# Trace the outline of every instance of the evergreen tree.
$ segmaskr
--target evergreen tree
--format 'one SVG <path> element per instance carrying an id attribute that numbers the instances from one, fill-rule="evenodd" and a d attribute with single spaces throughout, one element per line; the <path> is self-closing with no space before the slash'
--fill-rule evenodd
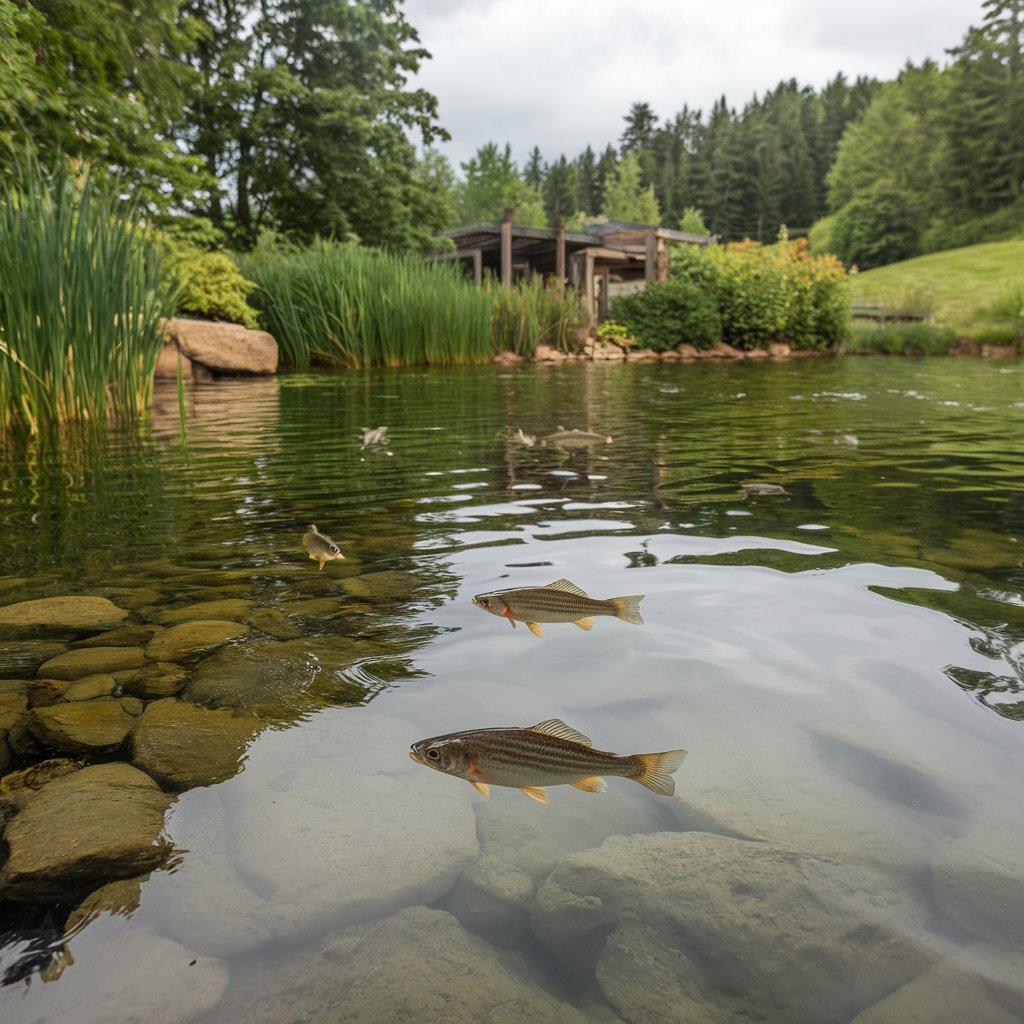
<path id="1" fill-rule="evenodd" d="M 589 145 L 575 162 L 576 170 L 578 202 L 580 210 L 591 214 L 600 209 L 602 200 L 603 192 L 597 171 L 597 162 L 592 149 Z"/>
<path id="2" fill-rule="evenodd" d="M 598 160 L 596 170 L 597 206 L 594 212 L 603 208 L 605 200 L 605 192 L 608 184 L 614 175 L 618 164 L 618 156 L 613 146 L 608 144 Z"/>
<path id="3" fill-rule="evenodd" d="M 534 146 L 529 155 L 527 163 L 523 171 L 522 178 L 526 185 L 537 193 L 541 193 L 544 189 L 545 175 L 545 169 L 542 156 L 538 146 Z"/>
<path id="4" fill-rule="evenodd" d="M 641 180 L 641 171 L 639 158 L 634 152 L 623 157 L 606 186 L 602 215 L 609 219 L 645 224 L 660 224 L 660 213 L 653 186 L 643 187 Z"/>
<path id="5" fill-rule="evenodd" d="M 624 118 L 626 126 L 620 139 L 620 152 L 622 156 L 650 148 L 657 126 L 657 118 L 649 104 L 645 102 L 633 102 L 629 112 Z"/>
<path id="6" fill-rule="evenodd" d="M 514 209 L 514 223 L 526 227 L 546 227 L 547 223 L 542 196 L 522 180 L 508 144 L 502 149 L 491 142 L 478 148 L 474 157 L 462 164 L 465 180 L 456 190 L 455 217 L 457 223 L 464 226 L 479 223 L 497 223 L 503 221 L 507 210 Z"/>
<path id="7" fill-rule="evenodd" d="M 549 167 L 543 191 L 545 211 L 549 222 L 554 224 L 558 216 L 565 220 L 571 217 L 580 207 L 577 183 L 577 174 L 575 166 L 569 163 L 564 155 Z"/>

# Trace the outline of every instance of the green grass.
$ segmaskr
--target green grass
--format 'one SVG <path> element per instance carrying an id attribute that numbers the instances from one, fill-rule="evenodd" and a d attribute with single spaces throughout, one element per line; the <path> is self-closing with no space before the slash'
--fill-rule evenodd
<path id="1" fill-rule="evenodd" d="M 157 253 L 136 220 L 132 205 L 124 203 L 118 181 L 104 182 L 91 173 L 76 177 L 62 162 L 51 172 L 44 171 L 34 160 L 25 159 L 11 178 L 0 184 L 0 429 L 21 428 L 36 434 L 48 424 L 72 421 L 105 422 L 110 416 L 127 417 L 145 412 L 151 399 L 154 367 L 163 340 L 161 320 L 173 310 L 173 294 L 161 275 Z"/>
<path id="2" fill-rule="evenodd" d="M 1005 241 L 986 243 L 930 254 L 850 276 L 851 302 L 884 302 L 888 306 L 907 308 L 916 301 L 931 304 L 932 323 L 951 328 L 960 336 L 994 339 L 1005 333 L 1004 315 L 993 308 L 1005 303 L 1006 295 L 1024 286 L 1024 238 Z"/>
<path id="3" fill-rule="evenodd" d="M 956 340 L 956 332 L 951 328 L 922 323 L 904 322 L 890 323 L 883 327 L 866 321 L 854 321 L 848 336 L 839 349 L 845 354 L 939 355 L 947 353 Z"/>

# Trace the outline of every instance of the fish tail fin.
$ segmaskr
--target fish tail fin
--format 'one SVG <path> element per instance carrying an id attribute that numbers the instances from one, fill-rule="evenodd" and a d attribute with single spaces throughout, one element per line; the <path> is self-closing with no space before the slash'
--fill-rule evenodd
<path id="1" fill-rule="evenodd" d="M 645 595 L 634 595 L 622 597 L 611 598 L 609 602 L 613 605 L 617 617 L 627 622 L 635 624 L 645 624 L 639 613 L 639 606 Z"/>
<path id="2" fill-rule="evenodd" d="M 634 755 L 634 760 L 639 761 L 641 766 L 637 772 L 629 777 L 652 791 L 661 795 L 672 796 L 675 790 L 674 781 L 671 776 L 678 768 L 687 755 L 687 751 L 682 749 L 664 752 Z"/>

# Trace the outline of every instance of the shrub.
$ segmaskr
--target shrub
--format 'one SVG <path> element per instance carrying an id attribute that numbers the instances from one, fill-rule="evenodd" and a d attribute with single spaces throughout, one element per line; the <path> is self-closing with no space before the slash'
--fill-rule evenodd
<path id="1" fill-rule="evenodd" d="M 852 354 L 933 355 L 946 354 L 956 339 L 956 334 L 952 329 L 919 323 L 892 323 L 883 327 L 868 323 L 856 323 L 842 347 L 843 352 Z"/>
<path id="2" fill-rule="evenodd" d="M 741 349 L 765 348 L 774 341 L 785 341 L 800 349 L 823 348 L 839 344 L 845 338 L 850 320 L 846 273 L 835 256 L 811 256 L 806 239 L 784 240 L 769 246 L 749 241 L 702 249 L 695 246 L 680 246 L 671 257 L 671 277 L 689 282 L 713 298 L 720 315 L 722 340 Z"/>
<path id="3" fill-rule="evenodd" d="M 901 261 L 920 253 L 921 235 L 917 220 L 913 212 L 914 204 L 913 197 L 905 192 L 888 186 L 881 186 L 869 193 L 850 201 L 835 214 L 830 241 L 832 251 L 849 265 L 855 265 L 864 270 Z"/>
<path id="4" fill-rule="evenodd" d="M 721 325 L 714 297 L 696 284 L 685 280 L 676 280 L 658 284 L 650 284 L 643 291 L 614 298 L 609 309 L 615 321 L 625 326 L 643 347 L 656 351 L 663 351 L 684 342 L 692 344 L 699 348 L 711 348 L 720 337 Z"/>
<path id="5" fill-rule="evenodd" d="M 192 248 L 178 248 L 170 263 L 170 269 L 178 288 L 177 309 L 179 313 L 207 319 L 234 322 L 254 329 L 258 324 L 258 312 L 247 301 L 256 286 L 244 277 L 229 255 L 223 252 L 206 252 Z"/>

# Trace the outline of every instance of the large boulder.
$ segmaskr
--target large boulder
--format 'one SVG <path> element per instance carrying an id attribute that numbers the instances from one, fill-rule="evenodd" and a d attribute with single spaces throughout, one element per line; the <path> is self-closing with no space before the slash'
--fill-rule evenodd
<path id="1" fill-rule="evenodd" d="M 385 916 L 406 906 L 434 902 L 449 892 L 463 867 L 478 855 L 471 789 L 414 764 L 407 755 L 410 744 L 421 736 L 418 728 L 403 721 L 357 709 L 327 709 L 304 723 L 301 730 L 267 730 L 250 749 L 244 772 L 220 786 L 193 790 L 181 796 L 168 822 L 168 833 L 177 846 L 189 851 L 173 873 L 156 873 L 144 887 L 144 905 L 178 941 L 212 955 L 227 955 L 311 939 L 332 929 Z"/>
<path id="2" fill-rule="evenodd" d="M 24 601 L 0 608 L 0 638 L 42 635 L 74 635 L 78 633 L 97 632 L 113 628 L 121 624 L 128 613 L 105 598 L 90 596 L 65 596 Z"/>
<path id="3" fill-rule="evenodd" d="M 109 697 L 62 703 L 34 709 L 29 725 L 33 734 L 45 748 L 61 753 L 89 755 L 114 750 L 122 744 L 137 720 L 126 712 L 119 702 Z"/>
<path id="4" fill-rule="evenodd" d="M 262 729 L 262 723 L 252 717 L 240 717 L 227 710 L 209 710 L 172 699 L 163 699 L 150 704 L 138 720 L 131 738 L 132 761 L 148 773 L 179 789 L 213 784 L 234 776 L 239 769 L 250 741 Z"/>
<path id="5" fill-rule="evenodd" d="M 171 800 L 148 775 L 122 762 L 88 767 L 53 778 L 38 789 L 21 788 L 14 799 L 18 809 L 5 828 L 9 855 L 0 872 L 0 899 L 19 901 L 48 901 L 69 899 L 112 879 L 142 874 L 162 864 L 171 847 L 162 834 L 165 814 Z"/>
<path id="6" fill-rule="evenodd" d="M 612 837 L 599 848 L 564 857 L 537 894 L 533 929 L 543 944 L 570 968 L 589 978 L 592 970 L 606 998 L 626 1020 L 668 1024 L 680 1019 L 719 1020 L 755 1018 L 768 1022 L 808 1021 L 842 1024 L 928 968 L 935 959 L 923 943 L 922 911 L 900 885 L 878 871 L 759 843 L 694 832 Z"/>
<path id="7" fill-rule="evenodd" d="M 267 332 L 249 329 L 237 324 L 180 318 L 171 318 L 165 327 L 168 344 L 178 350 L 192 364 L 197 364 L 216 374 L 273 374 L 277 372 L 279 354 L 276 340 Z M 173 348 L 162 364 L 161 374 L 173 378 L 177 375 L 177 361 Z"/>

